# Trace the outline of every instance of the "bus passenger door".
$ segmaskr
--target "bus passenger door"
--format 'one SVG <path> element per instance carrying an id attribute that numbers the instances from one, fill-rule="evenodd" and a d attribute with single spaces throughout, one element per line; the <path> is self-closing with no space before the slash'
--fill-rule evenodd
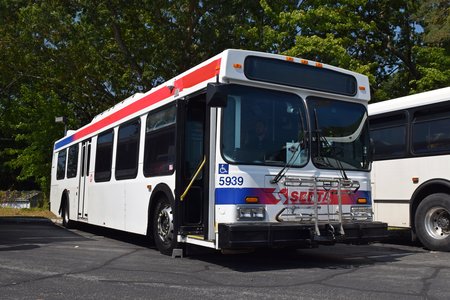
<path id="1" fill-rule="evenodd" d="M 86 187 L 88 182 L 89 172 L 90 157 L 91 147 L 91 139 L 81 142 L 81 170 L 79 178 L 78 202 L 78 219 L 88 219 L 87 206 L 87 194 Z"/>
<path id="2" fill-rule="evenodd" d="M 207 183 L 207 177 L 206 173 L 207 167 L 207 163 L 203 166 L 195 179 L 193 180 L 194 175 L 200 167 L 208 148 L 206 136 L 206 113 L 205 94 L 188 99 L 182 106 L 184 106 L 181 110 L 181 122 L 184 126 L 184 128 L 179 127 L 182 137 L 180 140 L 182 147 L 180 147 L 181 152 L 178 156 L 180 164 L 179 165 L 178 186 L 179 196 L 185 194 L 179 205 L 180 230 L 182 234 L 189 234 L 201 236 L 205 235 L 207 231 L 207 216 L 205 216 L 206 207 L 208 204 L 207 193 L 205 187 Z M 192 186 L 188 187 L 192 180 Z"/>

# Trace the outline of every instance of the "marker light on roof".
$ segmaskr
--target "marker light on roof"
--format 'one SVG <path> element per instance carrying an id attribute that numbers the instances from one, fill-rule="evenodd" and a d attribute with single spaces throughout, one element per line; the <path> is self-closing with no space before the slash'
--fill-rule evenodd
<path id="1" fill-rule="evenodd" d="M 286 56 L 286 61 L 288 61 L 293 62 L 294 60 L 294 58 L 292 57 Z"/>
<path id="2" fill-rule="evenodd" d="M 308 64 L 309 63 L 308 60 L 302 59 L 301 62 L 303 64 Z"/>

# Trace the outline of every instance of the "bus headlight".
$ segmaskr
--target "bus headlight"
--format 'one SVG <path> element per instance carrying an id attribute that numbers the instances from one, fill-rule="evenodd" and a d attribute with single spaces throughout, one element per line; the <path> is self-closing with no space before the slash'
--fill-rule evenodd
<path id="1" fill-rule="evenodd" d="M 265 218 L 265 207 L 263 206 L 238 206 L 237 209 L 237 220 L 241 221 L 248 220 L 264 220 Z"/>
<path id="2" fill-rule="evenodd" d="M 369 206 L 352 206 L 350 212 L 351 212 L 351 216 L 353 220 L 372 220 L 372 208 Z"/>

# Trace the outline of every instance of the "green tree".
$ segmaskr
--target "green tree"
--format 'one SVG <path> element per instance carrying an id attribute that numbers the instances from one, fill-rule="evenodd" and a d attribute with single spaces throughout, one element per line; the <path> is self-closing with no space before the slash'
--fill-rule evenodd
<path id="1" fill-rule="evenodd" d="M 414 47 L 414 53 L 417 61 L 420 78 L 412 82 L 415 86 L 413 92 L 425 91 L 443 87 L 450 86 L 450 2 L 442 0 L 424 0 L 421 4 L 416 14 L 415 19 L 424 27 L 423 39 L 423 43 L 419 44 Z"/>
<path id="2" fill-rule="evenodd" d="M 63 130 L 59 124 L 55 124 L 55 116 L 63 115 L 67 112 L 63 105 L 63 103 L 56 94 L 43 95 L 38 92 L 33 91 L 34 88 L 22 87 L 19 100 L 9 113 L 17 120 L 10 127 L 14 132 L 15 142 L 23 147 L 13 148 L 7 148 L 4 152 L 15 157 L 8 162 L 9 166 L 21 170 L 17 179 L 22 180 L 33 179 L 41 188 L 45 193 L 49 192 L 50 185 L 49 178 L 51 165 L 53 142 L 59 138 Z"/>

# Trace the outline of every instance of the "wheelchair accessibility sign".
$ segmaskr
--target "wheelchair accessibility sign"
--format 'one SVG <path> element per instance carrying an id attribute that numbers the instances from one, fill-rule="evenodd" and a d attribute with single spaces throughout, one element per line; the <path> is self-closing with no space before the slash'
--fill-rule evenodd
<path id="1" fill-rule="evenodd" d="M 227 164 L 219 164 L 218 173 L 221 174 L 229 174 L 229 165 Z"/>

